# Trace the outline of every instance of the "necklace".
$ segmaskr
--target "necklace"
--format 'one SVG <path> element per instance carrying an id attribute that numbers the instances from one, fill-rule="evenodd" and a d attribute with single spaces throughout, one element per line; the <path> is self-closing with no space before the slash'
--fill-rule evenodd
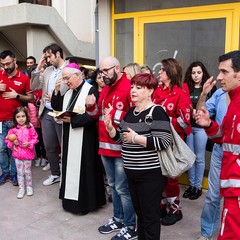
<path id="1" fill-rule="evenodd" d="M 79 90 L 73 100 L 71 98 L 69 101 L 68 105 L 66 109 L 66 111 L 70 111 L 69 110 L 72 106 L 72 105 L 76 103 L 76 99 L 77 99 L 82 89 L 83 88 L 79 89 Z"/>
<path id="2" fill-rule="evenodd" d="M 134 108 L 133 113 L 134 116 L 138 116 L 139 114 L 153 105 L 153 103 L 149 104 L 144 108 L 138 112 L 137 110 L 136 112 L 136 107 Z"/>
<path id="3" fill-rule="evenodd" d="M 137 116 L 144 110 L 146 109 L 144 109 L 138 112 L 136 112 L 136 106 L 133 111 L 133 115 L 136 116 Z"/>

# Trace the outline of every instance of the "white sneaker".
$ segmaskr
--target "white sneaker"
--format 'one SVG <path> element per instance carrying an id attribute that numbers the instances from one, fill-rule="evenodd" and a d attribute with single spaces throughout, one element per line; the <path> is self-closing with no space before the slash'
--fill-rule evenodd
<path id="1" fill-rule="evenodd" d="M 31 187 L 27 187 L 27 196 L 32 196 L 33 194 L 33 188 Z"/>
<path id="2" fill-rule="evenodd" d="M 47 160 L 43 158 L 41 160 L 41 165 L 42 167 L 46 166 L 47 163 L 46 162 Z"/>
<path id="3" fill-rule="evenodd" d="M 23 198 L 25 194 L 25 190 L 23 189 L 19 189 L 17 196 L 18 199 L 22 199 Z"/>
<path id="4" fill-rule="evenodd" d="M 55 175 L 57 176 L 50 175 L 47 180 L 44 181 L 43 184 L 44 185 L 46 186 L 51 185 L 57 182 L 60 182 L 60 176 Z"/>
<path id="5" fill-rule="evenodd" d="M 35 160 L 35 166 L 38 167 L 40 166 L 41 160 L 40 158 L 39 158 Z"/>
<path id="6" fill-rule="evenodd" d="M 44 167 L 43 168 L 43 169 L 41 170 L 46 171 L 50 170 L 50 163 L 46 163 L 48 164 Z"/>

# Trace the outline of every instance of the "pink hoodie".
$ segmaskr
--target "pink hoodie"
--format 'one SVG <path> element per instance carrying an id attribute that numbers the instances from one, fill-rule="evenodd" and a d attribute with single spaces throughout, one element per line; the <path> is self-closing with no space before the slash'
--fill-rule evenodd
<path id="1" fill-rule="evenodd" d="M 7 145 L 8 148 L 12 148 L 12 156 L 15 158 L 22 160 L 33 160 L 35 156 L 34 151 L 34 146 L 38 141 L 38 135 L 33 126 L 32 127 L 32 124 L 30 128 L 24 127 L 22 127 L 18 125 L 17 127 L 13 128 L 10 129 L 5 139 L 5 141 Z M 7 138 L 9 134 L 14 134 L 17 136 L 19 143 L 19 145 L 18 145 L 13 148 L 14 145 L 13 142 L 9 141 Z M 23 148 L 22 145 L 24 142 L 28 142 L 29 144 L 30 145 L 26 148 Z"/>

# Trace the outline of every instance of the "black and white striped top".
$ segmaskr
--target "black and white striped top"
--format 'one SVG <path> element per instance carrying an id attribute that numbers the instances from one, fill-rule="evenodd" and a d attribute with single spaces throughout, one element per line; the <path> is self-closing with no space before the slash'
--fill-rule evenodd
<path id="1" fill-rule="evenodd" d="M 160 166 L 157 153 L 157 150 L 165 149 L 171 143 L 172 137 L 170 127 L 169 118 L 163 108 L 159 106 L 156 106 L 153 111 L 152 116 L 152 121 L 148 121 L 148 125 L 145 121 L 146 115 L 149 114 L 151 107 L 143 111 L 136 116 L 133 113 L 134 107 L 129 110 L 123 120 L 119 126 L 116 136 L 114 138 L 115 141 L 122 141 L 122 157 L 124 162 L 124 166 L 126 169 L 139 170 L 145 170 L 150 169 L 159 168 Z M 130 128 L 140 135 L 143 135 L 147 137 L 147 145 L 146 147 L 136 144 L 124 142 L 121 131 L 127 130 L 128 126 Z"/>

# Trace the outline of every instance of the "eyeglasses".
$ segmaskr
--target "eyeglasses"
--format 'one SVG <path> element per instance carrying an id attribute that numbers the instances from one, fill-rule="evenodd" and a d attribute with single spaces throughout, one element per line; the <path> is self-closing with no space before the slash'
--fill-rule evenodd
<path id="1" fill-rule="evenodd" d="M 109 71 L 109 70 L 113 69 L 116 65 L 113 66 L 109 68 L 106 68 L 102 70 L 99 71 L 99 74 L 102 74 L 107 75 Z"/>
<path id="2" fill-rule="evenodd" d="M 71 76 L 62 77 L 62 80 L 65 81 L 69 81 L 73 76 L 74 75 L 76 74 L 72 74 Z"/>
<path id="3" fill-rule="evenodd" d="M 6 67 L 4 66 L 9 67 L 14 61 L 10 62 L 8 62 L 4 64 L 5 63 L 1 63 L 0 66 L 2 67 Z"/>

